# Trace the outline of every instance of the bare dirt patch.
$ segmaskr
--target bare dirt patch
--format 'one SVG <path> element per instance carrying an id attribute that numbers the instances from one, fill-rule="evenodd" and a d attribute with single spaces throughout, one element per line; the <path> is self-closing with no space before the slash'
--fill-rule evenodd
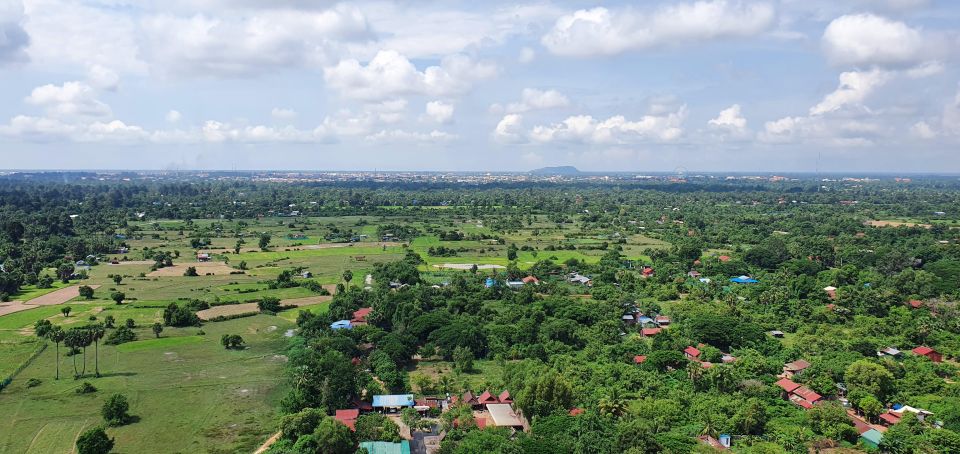
<path id="1" fill-rule="evenodd" d="M 70 300 L 79 296 L 79 291 L 80 285 L 76 285 L 57 290 L 27 301 L 24 304 L 41 306 L 63 304 Z M 100 287 L 100 285 L 88 285 L 92 288 L 95 289 Z"/>
<path id="2" fill-rule="evenodd" d="M 183 276 L 188 267 L 196 267 L 197 273 L 201 276 L 208 274 L 221 275 L 228 275 L 232 272 L 237 270 L 227 265 L 223 262 L 201 262 L 189 263 L 176 264 L 173 266 L 161 268 L 148 274 L 147 277 L 162 277 Z"/>
<path id="3" fill-rule="evenodd" d="M 892 221 L 872 220 L 867 222 L 864 224 L 874 227 L 899 227 L 903 226 L 908 227 L 922 227 L 928 229 L 932 227 L 930 224 L 921 224 L 908 222 L 898 221 Z"/>
<path id="4" fill-rule="evenodd" d="M 229 316 L 252 313 L 260 313 L 257 303 L 243 303 L 241 304 L 235 304 L 216 306 L 203 310 L 197 312 L 197 316 L 202 320 L 209 320 L 221 316 Z M 313 305 L 331 301 L 333 296 L 313 296 L 311 297 L 297 298 L 281 300 L 281 305 L 288 306 L 295 306 L 299 307 Z"/>
<path id="5" fill-rule="evenodd" d="M 18 301 L 14 301 L 12 302 L 0 303 L 0 316 L 2 316 L 21 311 L 35 308 L 37 306 L 26 305 L 22 302 Z"/>
<path id="6" fill-rule="evenodd" d="M 242 304 L 222 305 L 203 310 L 197 312 L 197 316 L 202 320 L 209 320 L 221 316 L 229 316 L 252 313 L 259 313 L 259 308 L 257 303 L 244 303 Z"/>
<path id="7" fill-rule="evenodd" d="M 443 264 L 436 264 L 432 266 L 434 267 L 442 269 L 469 270 L 475 265 L 473 264 L 452 264 L 447 263 Z M 506 267 L 501 265 L 489 264 L 477 264 L 477 268 L 480 270 L 489 269 L 505 269 Z"/>

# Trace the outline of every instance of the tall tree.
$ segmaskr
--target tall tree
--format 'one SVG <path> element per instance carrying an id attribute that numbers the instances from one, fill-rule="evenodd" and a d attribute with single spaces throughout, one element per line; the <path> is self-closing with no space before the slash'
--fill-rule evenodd
<path id="1" fill-rule="evenodd" d="M 64 341 L 65 337 L 65 333 L 63 329 L 59 326 L 54 326 L 47 332 L 47 338 L 55 343 L 56 350 L 55 355 L 56 373 L 56 377 L 55 379 L 59 380 L 59 365 L 60 361 L 59 352 L 59 347 L 60 343 Z"/>
<path id="2" fill-rule="evenodd" d="M 104 337 L 105 333 L 105 327 L 101 324 L 97 324 L 90 327 L 90 334 L 91 338 L 95 345 L 95 376 L 100 378 L 99 365 L 99 341 Z"/>

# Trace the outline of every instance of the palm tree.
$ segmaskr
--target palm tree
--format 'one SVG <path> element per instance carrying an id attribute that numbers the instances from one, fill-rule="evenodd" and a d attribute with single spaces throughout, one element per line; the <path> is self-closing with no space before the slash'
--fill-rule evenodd
<path id="1" fill-rule="evenodd" d="M 90 329 L 90 334 L 93 341 L 95 345 L 95 376 L 100 377 L 98 362 L 99 356 L 98 348 L 99 342 L 105 335 L 105 330 L 103 324 L 95 324 Z"/>
<path id="2" fill-rule="evenodd" d="M 64 333 L 64 342 L 65 346 L 69 347 L 71 352 L 75 354 L 71 355 L 74 371 L 75 372 L 74 376 L 78 378 L 79 374 L 76 365 L 76 355 L 75 353 L 80 344 L 79 334 L 76 328 L 74 328 L 69 330 Z"/>
<path id="3" fill-rule="evenodd" d="M 600 399 L 598 403 L 598 409 L 601 414 L 606 414 L 616 416 L 618 417 L 624 414 L 626 410 L 626 403 L 620 395 L 618 388 L 613 388 L 609 396 Z"/>
<path id="4" fill-rule="evenodd" d="M 88 328 L 79 329 L 80 333 L 80 344 L 83 349 L 83 364 L 81 376 L 85 376 L 86 364 L 86 348 L 94 342 L 92 330 Z"/>
<path id="5" fill-rule="evenodd" d="M 48 339 L 54 342 L 56 347 L 56 380 L 60 379 L 59 378 L 59 347 L 60 343 L 64 340 L 65 336 L 64 330 L 59 326 L 54 326 L 50 328 L 46 334 Z"/>

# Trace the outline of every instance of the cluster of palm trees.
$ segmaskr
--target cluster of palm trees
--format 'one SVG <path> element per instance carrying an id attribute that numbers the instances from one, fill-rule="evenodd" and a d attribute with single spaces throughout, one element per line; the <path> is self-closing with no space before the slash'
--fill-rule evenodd
<path id="1" fill-rule="evenodd" d="M 60 326 L 54 325 L 47 319 L 37 320 L 34 327 L 37 337 L 49 340 L 56 345 L 56 379 L 59 379 L 59 370 L 60 360 L 59 349 L 61 342 L 70 349 L 73 365 L 75 378 L 80 378 L 86 376 L 86 348 L 95 345 L 95 376 L 99 377 L 99 342 L 105 335 L 105 327 L 100 323 L 80 327 L 76 327 L 65 330 Z M 82 353 L 82 368 L 78 371 L 76 357 Z"/>

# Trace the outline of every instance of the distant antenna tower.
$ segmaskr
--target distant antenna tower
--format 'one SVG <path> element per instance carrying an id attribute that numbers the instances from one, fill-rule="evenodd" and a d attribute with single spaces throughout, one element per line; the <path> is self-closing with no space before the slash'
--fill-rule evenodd
<path id="1" fill-rule="evenodd" d="M 679 180 L 685 180 L 687 175 L 687 170 L 684 166 L 679 166 L 674 169 L 674 171 L 675 177 Z"/>

